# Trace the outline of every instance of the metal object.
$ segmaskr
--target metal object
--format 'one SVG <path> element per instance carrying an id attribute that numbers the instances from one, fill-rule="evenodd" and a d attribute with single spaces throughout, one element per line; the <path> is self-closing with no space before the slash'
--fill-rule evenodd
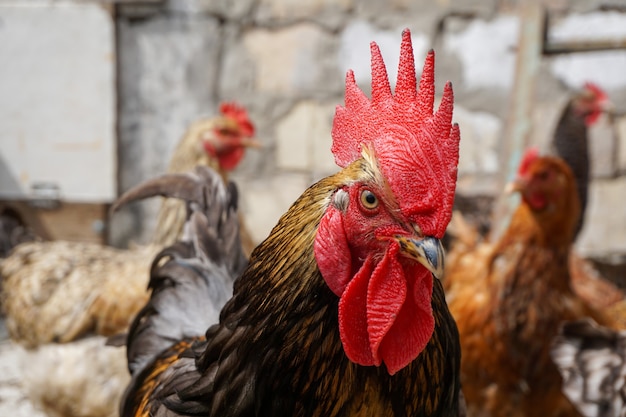
<path id="1" fill-rule="evenodd" d="M 42 182 L 39 182 L 31 184 L 31 194 L 32 196 L 29 201 L 29 204 L 33 207 L 50 210 L 53 210 L 59 208 L 61 204 L 61 193 L 60 188 L 56 183 Z"/>

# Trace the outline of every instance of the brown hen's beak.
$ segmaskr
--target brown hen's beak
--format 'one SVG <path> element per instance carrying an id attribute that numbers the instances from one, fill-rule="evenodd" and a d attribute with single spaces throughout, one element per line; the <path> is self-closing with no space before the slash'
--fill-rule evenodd
<path id="1" fill-rule="evenodd" d="M 444 250 L 440 240 L 432 237 L 415 238 L 407 236 L 396 236 L 395 240 L 399 243 L 401 252 L 405 256 L 418 262 L 427 268 L 436 278 L 441 279 L 443 275 L 444 261 Z"/>
<path id="2" fill-rule="evenodd" d="M 527 181 L 525 179 L 521 178 L 516 178 L 516 179 L 507 183 L 505 187 L 504 192 L 509 195 L 515 192 L 521 192 L 525 190 L 527 185 Z"/>

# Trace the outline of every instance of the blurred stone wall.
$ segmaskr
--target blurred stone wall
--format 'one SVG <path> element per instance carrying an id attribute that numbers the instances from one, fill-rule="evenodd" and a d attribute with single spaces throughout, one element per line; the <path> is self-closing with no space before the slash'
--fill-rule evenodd
<path id="1" fill-rule="evenodd" d="M 445 80 L 452 80 L 455 90 L 455 119 L 460 125 L 462 134 L 458 194 L 460 200 L 489 200 L 500 192 L 502 164 L 500 157 L 514 82 L 520 27 L 524 27 L 515 0 L 395 0 L 386 2 L 346 0 L 180 0 L 158 1 L 123 1 L 116 6 L 118 52 L 120 192 L 142 180 L 164 172 L 172 149 L 191 121 L 214 113 L 220 100 L 235 100 L 248 107 L 264 149 L 250 151 L 232 177 L 241 189 L 243 212 L 255 238 L 262 241 L 279 217 L 310 183 L 336 170 L 330 151 L 330 132 L 335 105 L 342 104 L 345 72 L 353 68 L 358 84 L 367 92 L 370 84 L 369 41 L 378 42 L 394 84 L 402 28 L 411 28 L 418 69 L 430 47 L 436 50 L 437 93 L 441 93 Z M 589 79 L 608 90 L 618 116 L 601 121 L 592 132 L 593 181 L 586 225 L 577 245 L 585 255 L 621 258 L 626 250 L 626 126 L 626 93 L 626 50 L 542 56 L 534 99 L 532 142 L 545 149 L 567 96 Z M 545 3 L 551 17 L 550 36 L 556 39 L 626 39 L 626 9 L 620 1 L 554 0 Z M 136 204 L 114 218 L 111 227 L 112 242 L 122 245 L 131 238 L 144 242 L 150 237 L 158 202 Z"/>

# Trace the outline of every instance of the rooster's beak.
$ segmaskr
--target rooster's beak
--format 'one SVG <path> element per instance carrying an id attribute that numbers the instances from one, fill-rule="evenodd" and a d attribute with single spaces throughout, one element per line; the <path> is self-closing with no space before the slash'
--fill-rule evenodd
<path id="1" fill-rule="evenodd" d="M 406 236 L 396 236 L 395 239 L 399 244 L 401 253 L 405 256 L 418 262 L 427 268 L 435 277 L 439 279 L 443 276 L 444 260 L 444 250 L 440 240 L 432 237 L 417 238 Z"/>

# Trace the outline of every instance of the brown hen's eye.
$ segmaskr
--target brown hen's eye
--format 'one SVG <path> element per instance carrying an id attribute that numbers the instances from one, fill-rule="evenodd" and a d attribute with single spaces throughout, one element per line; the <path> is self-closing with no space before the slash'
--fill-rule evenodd
<path id="1" fill-rule="evenodd" d="M 537 176 L 540 180 L 547 180 L 549 176 L 549 172 L 547 171 L 542 171 L 538 173 Z"/>
<path id="2" fill-rule="evenodd" d="M 378 199 L 375 194 L 371 192 L 372 191 L 366 189 L 361 192 L 361 197 L 360 197 L 362 205 L 367 209 L 372 210 L 377 208 L 379 204 Z"/>

